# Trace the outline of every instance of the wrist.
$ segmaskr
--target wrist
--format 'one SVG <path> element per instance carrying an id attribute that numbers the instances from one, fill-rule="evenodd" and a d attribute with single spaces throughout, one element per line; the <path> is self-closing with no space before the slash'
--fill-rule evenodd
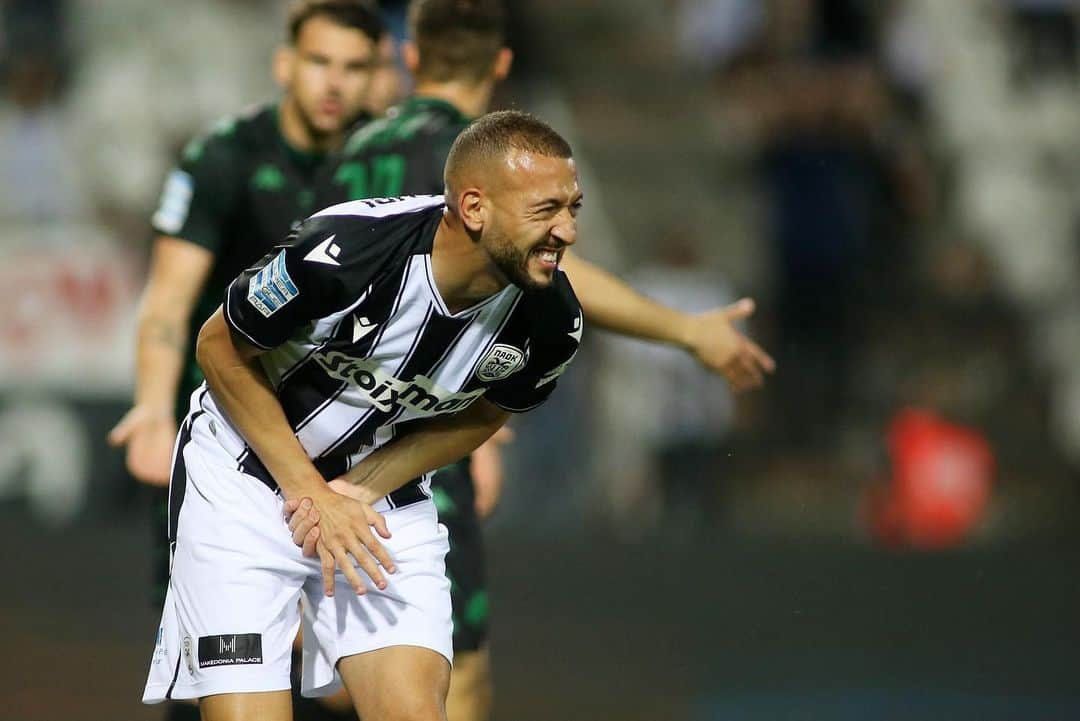
<path id="1" fill-rule="evenodd" d="M 175 420 L 175 404 L 171 402 L 166 402 L 151 400 L 136 400 L 135 406 L 141 409 L 145 416 L 156 418 L 163 418 L 171 420 Z"/>
<path id="2" fill-rule="evenodd" d="M 312 477 L 296 477 L 284 482 L 276 476 L 274 476 L 282 493 L 283 497 L 287 500 L 310 498 L 314 501 L 320 497 L 324 497 L 332 492 L 324 478 L 320 474 Z"/>
<path id="3" fill-rule="evenodd" d="M 673 326 L 673 344 L 682 349 L 691 352 L 695 350 L 699 342 L 697 320 L 694 315 L 681 313 Z"/>

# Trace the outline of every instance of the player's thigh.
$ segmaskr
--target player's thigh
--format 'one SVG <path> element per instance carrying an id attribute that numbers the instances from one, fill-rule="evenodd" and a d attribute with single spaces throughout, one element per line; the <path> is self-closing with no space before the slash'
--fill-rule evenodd
<path id="1" fill-rule="evenodd" d="M 450 681 L 450 664 L 443 655 L 427 648 L 403 645 L 388 647 L 342 658 L 338 664 L 338 671 L 353 700 L 358 715 L 365 721 L 445 721 L 445 700 Z"/>
<path id="2" fill-rule="evenodd" d="M 202 721 L 291 721 L 293 717 L 291 694 L 288 690 L 257 693 L 229 693 L 205 697 L 199 701 Z"/>
<path id="3" fill-rule="evenodd" d="M 490 716 L 493 699 L 493 690 L 491 678 L 490 659 L 489 650 L 485 647 L 474 651 L 455 651 L 454 665 L 451 674 L 450 685 L 446 703 L 447 721 L 486 721 Z"/>
<path id="4" fill-rule="evenodd" d="M 369 583 L 365 595 L 355 594 L 340 572 L 335 575 L 336 591 L 334 597 L 325 597 L 320 578 L 309 579 L 304 586 L 305 612 L 303 691 L 307 696 L 321 696 L 333 691 L 340 685 L 338 663 L 341 658 L 392 647 L 409 646 L 429 649 L 452 660 L 450 597 L 443 559 L 447 549 L 446 531 L 438 522 L 434 506 L 429 500 L 384 512 L 391 535 L 383 543 L 395 561 L 397 572 L 387 576 L 387 588 L 380 590 Z"/>
<path id="5" fill-rule="evenodd" d="M 189 426 L 190 434 L 177 452 L 182 460 L 172 484 L 179 502 L 172 505 L 177 534 L 172 574 L 144 696 L 144 702 L 207 697 L 220 694 L 273 692 L 288 690 L 292 640 L 300 623 L 299 601 L 301 587 L 314 568 L 292 543 L 282 518 L 282 499 L 256 479 L 237 470 L 231 455 L 212 443 L 213 432 L 204 416 Z"/>

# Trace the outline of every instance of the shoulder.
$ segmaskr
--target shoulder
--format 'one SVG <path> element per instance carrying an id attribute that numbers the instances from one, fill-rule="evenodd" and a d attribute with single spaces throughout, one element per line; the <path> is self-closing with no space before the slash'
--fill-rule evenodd
<path id="1" fill-rule="evenodd" d="M 393 198 L 372 198 L 351 201 L 331 206 L 314 214 L 310 219 L 327 218 L 352 219 L 350 222 L 371 224 L 380 220 L 386 220 L 402 216 L 410 216 L 432 212 L 443 209 L 444 200 L 442 195 L 409 195 Z"/>
<path id="2" fill-rule="evenodd" d="M 399 198 L 364 199 L 331 206 L 306 219 L 296 231 L 296 243 L 309 248 L 319 257 L 325 254 L 343 264 L 380 257 L 401 256 L 430 251 L 430 242 L 443 209 L 443 196 L 408 196 Z M 431 233 L 423 232 L 430 227 Z M 326 246 L 320 251 L 319 245 Z"/>
<path id="3" fill-rule="evenodd" d="M 263 136 L 274 128 L 275 114 L 273 106 L 257 104 L 238 113 L 222 117 L 214 121 L 206 130 L 195 136 L 184 146 L 181 157 L 184 166 L 195 167 L 210 165 L 219 169 L 223 166 L 237 162 L 250 150 L 265 140 Z"/>
<path id="4" fill-rule="evenodd" d="M 525 293 L 522 300 L 531 325 L 530 333 L 534 341 L 550 348 L 558 354 L 565 352 L 572 355 L 581 340 L 583 329 L 583 313 L 579 302 L 566 274 L 558 269 L 550 286 L 542 290 Z"/>

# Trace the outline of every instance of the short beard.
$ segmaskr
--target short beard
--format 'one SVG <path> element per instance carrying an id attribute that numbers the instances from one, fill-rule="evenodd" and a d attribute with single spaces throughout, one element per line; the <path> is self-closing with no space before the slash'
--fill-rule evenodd
<path id="1" fill-rule="evenodd" d="M 502 237 L 497 241 L 491 244 L 488 254 L 494 264 L 509 282 L 516 286 L 524 292 L 534 292 L 544 290 L 549 286 L 550 282 L 538 281 L 528 274 L 527 265 L 532 251 L 527 251 L 523 257 L 514 245 Z"/>

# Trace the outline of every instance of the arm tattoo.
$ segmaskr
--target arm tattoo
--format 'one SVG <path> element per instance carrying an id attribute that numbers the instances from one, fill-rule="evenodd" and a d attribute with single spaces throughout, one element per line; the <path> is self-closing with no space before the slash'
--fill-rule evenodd
<path id="1" fill-rule="evenodd" d="M 182 352 L 185 344 L 184 334 L 179 324 L 173 321 L 159 318 L 148 318 L 143 321 L 140 335 L 146 342 L 168 346 Z"/>

